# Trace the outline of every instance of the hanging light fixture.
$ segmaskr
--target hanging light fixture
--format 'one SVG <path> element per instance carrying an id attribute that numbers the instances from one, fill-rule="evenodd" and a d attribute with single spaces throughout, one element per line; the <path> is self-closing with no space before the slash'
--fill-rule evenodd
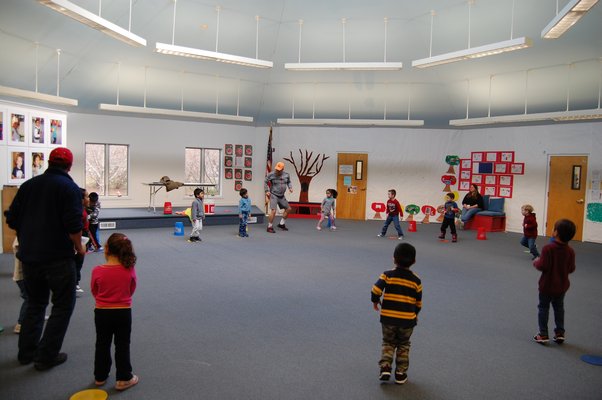
<path id="1" fill-rule="evenodd" d="M 454 62 L 494 55 L 498 54 L 527 48 L 532 45 L 532 40 L 527 37 L 513 38 L 514 10 L 514 0 L 512 7 L 511 37 L 509 40 L 498 42 L 476 47 L 471 47 L 471 10 L 474 0 L 469 0 L 468 35 L 468 45 L 467 49 L 456 51 L 435 56 L 432 56 L 433 21 L 435 13 L 431 11 L 431 23 L 430 40 L 429 57 L 422 59 L 412 61 L 412 67 L 422 68 L 431 67 Z"/>
<path id="2" fill-rule="evenodd" d="M 132 46 L 146 46 L 146 39 L 136 35 L 131 32 L 131 19 L 132 1 L 130 1 L 129 30 L 126 30 L 117 25 L 74 4 L 66 0 L 38 0 L 38 2 L 62 14 L 72 18 L 84 24 Z"/>
<path id="3" fill-rule="evenodd" d="M 36 42 L 35 71 L 35 91 L 30 91 L 4 86 L 0 86 L 0 95 L 30 99 L 53 104 L 69 106 L 78 106 L 78 100 L 60 96 L 60 59 L 61 49 L 56 49 L 57 57 L 57 83 L 56 96 L 38 92 L 38 52 L 39 44 Z"/>
<path id="4" fill-rule="evenodd" d="M 142 107 L 136 106 L 119 105 L 120 95 L 120 70 L 121 64 L 118 62 L 117 87 L 117 93 L 116 104 L 109 104 L 103 103 L 99 104 L 99 109 L 103 111 L 107 111 L 125 113 L 142 114 L 160 116 L 167 116 L 188 119 L 213 120 L 236 122 L 244 122 L 246 123 L 253 122 L 253 117 L 239 115 L 240 89 L 238 90 L 237 111 L 237 115 L 225 114 L 219 114 L 219 93 L 216 92 L 216 108 L 215 113 L 192 111 L 184 110 L 184 106 L 183 83 L 181 86 L 180 110 L 159 108 L 147 107 L 147 69 L 145 66 L 145 84 Z"/>
<path id="5" fill-rule="evenodd" d="M 239 65 L 260 68 L 272 68 L 274 62 L 258 59 L 258 42 L 259 16 L 256 16 L 257 25 L 256 32 L 256 58 L 251 58 L 218 52 L 219 26 L 220 6 L 216 7 L 217 14 L 216 37 L 216 51 L 211 51 L 181 46 L 174 45 L 175 38 L 176 6 L 178 0 L 174 0 L 173 28 L 172 33 L 172 44 L 156 42 L 155 51 L 162 54 L 208 60 Z"/>
<path id="6" fill-rule="evenodd" d="M 557 3 L 557 13 L 556 15 L 541 32 L 541 37 L 547 39 L 554 39 L 558 38 L 566 32 L 598 2 L 598 0 L 572 0 L 558 13 L 558 0 Z"/>
<path id="7" fill-rule="evenodd" d="M 356 71 L 390 71 L 401 70 L 403 66 L 401 62 L 387 62 L 387 30 L 388 18 L 384 19 L 385 28 L 384 51 L 384 62 L 347 62 L 346 57 L 346 37 L 345 33 L 346 19 L 342 18 L 343 34 L 343 62 L 301 63 L 301 39 L 303 20 L 299 20 L 299 54 L 297 63 L 285 63 L 285 69 L 293 71 L 339 71 L 343 70 Z"/>

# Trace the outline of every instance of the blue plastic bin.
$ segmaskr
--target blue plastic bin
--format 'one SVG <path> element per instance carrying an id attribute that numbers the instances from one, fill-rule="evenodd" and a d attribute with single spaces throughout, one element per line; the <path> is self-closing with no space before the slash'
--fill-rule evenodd
<path id="1" fill-rule="evenodd" d="M 184 236 L 184 226 L 183 222 L 176 222 L 175 225 L 174 235 L 177 236 Z"/>

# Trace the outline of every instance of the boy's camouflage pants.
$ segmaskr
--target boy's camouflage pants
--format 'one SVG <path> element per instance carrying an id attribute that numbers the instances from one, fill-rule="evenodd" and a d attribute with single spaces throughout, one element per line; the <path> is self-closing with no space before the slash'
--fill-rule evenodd
<path id="1" fill-rule="evenodd" d="M 407 371 L 409 364 L 410 337 L 411 337 L 413 331 L 413 327 L 407 328 L 391 325 L 382 324 L 383 341 L 382 342 L 382 351 L 381 358 L 379 362 L 379 367 L 392 367 L 393 361 L 393 355 L 395 352 L 395 371 L 399 373 L 403 373 Z"/>

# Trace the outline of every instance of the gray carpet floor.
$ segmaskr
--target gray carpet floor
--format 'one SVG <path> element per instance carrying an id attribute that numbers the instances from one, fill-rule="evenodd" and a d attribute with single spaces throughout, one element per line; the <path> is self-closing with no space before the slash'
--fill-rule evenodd
<path id="1" fill-rule="evenodd" d="M 139 258 L 137 267 L 139 282 L 133 305 L 132 362 L 141 383 L 122 394 L 114 390 L 114 372 L 105 388 L 110 398 L 155 400 L 176 399 L 501 399 L 602 399 L 602 368 L 580 361 L 582 354 L 602 355 L 601 244 L 575 242 L 578 265 L 565 301 L 567 341 L 564 345 L 538 345 L 531 340 L 537 329 L 537 271 L 532 267 L 530 255 L 519 245 L 520 234 L 489 233 L 486 241 L 476 241 L 476 231 L 460 231 L 459 243 L 437 241 L 438 224 L 418 225 L 418 232 L 406 232 L 406 241 L 417 247 L 416 273 L 423 279 L 424 307 L 412 339 L 409 379 L 405 385 L 381 384 L 378 379 L 381 332 L 378 316 L 370 304 L 370 288 L 382 271 L 391 267 L 396 239 L 391 225 L 388 238 L 376 238 L 382 222 L 339 221 L 337 231 L 315 231 L 315 220 L 289 220 L 290 232 L 265 233 L 265 226 L 251 226 L 249 239 L 238 239 L 235 226 L 216 226 L 203 229 L 203 243 L 189 243 L 166 228 L 129 230 L 125 232 L 132 240 Z M 16 359 L 17 337 L 12 331 L 20 303 L 17 286 L 12 280 L 12 255 L 0 254 L 0 324 L 6 328 L 0 336 L 0 399 L 67 400 L 73 393 L 93 387 L 93 360 L 94 346 L 93 299 L 87 288 L 92 267 L 103 262 L 102 254 L 88 254 L 83 273 L 85 292 L 78 300 L 63 347 L 70 360 L 46 372 L 38 372 L 31 366 L 20 366 Z M 540 249 L 548 239 L 537 239 Z M 105 240 L 109 231 L 101 231 Z"/>

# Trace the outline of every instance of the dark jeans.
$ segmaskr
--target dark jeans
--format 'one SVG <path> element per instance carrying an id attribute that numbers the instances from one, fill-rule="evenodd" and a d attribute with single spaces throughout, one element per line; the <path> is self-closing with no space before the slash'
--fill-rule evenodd
<path id="1" fill-rule="evenodd" d="M 555 328 L 554 332 L 558 334 L 564 334 L 565 331 L 564 326 L 564 300 L 565 294 L 558 296 L 550 296 L 539 292 L 538 318 L 539 330 L 540 335 L 548 336 L 548 324 L 550 303 L 552 305 L 554 312 Z"/>
<path id="2" fill-rule="evenodd" d="M 75 304 L 75 280 L 76 276 L 74 260 L 70 258 L 49 263 L 23 264 L 24 281 L 28 302 L 19 337 L 18 348 L 19 346 L 18 359 L 22 362 L 30 362 L 49 363 L 55 359 L 61 348 Z M 45 311 L 51 298 L 52 308 L 50 316 L 44 330 Z"/>
<path id="3" fill-rule="evenodd" d="M 92 224 L 92 222 L 89 226 L 89 231 L 90 245 L 96 250 L 100 247 L 101 247 L 99 236 L 99 224 Z"/>
<path id="4" fill-rule="evenodd" d="M 247 212 L 242 212 L 242 218 L 239 218 L 239 236 L 243 236 L 247 235 L 247 223 L 249 215 L 249 213 Z"/>
<path id="5" fill-rule="evenodd" d="M 535 257 L 539 257 L 539 253 L 536 244 L 536 238 L 532 237 L 529 238 L 525 236 L 523 236 L 520 242 L 521 245 L 525 247 L 529 248 L 531 254 Z"/>
<path id="6" fill-rule="evenodd" d="M 81 271 L 83 267 L 85 257 L 81 255 L 78 254 L 74 256 L 75 267 L 76 269 L 76 285 L 79 285 L 79 283 L 81 279 Z"/>
<path id="7" fill-rule="evenodd" d="M 23 302 L 20 308 L 19 316 L 17 322 L 22 325 L 24 319 L 28 303 L 27 293 L 26 293 L 24 280 L 20 280 L 16 282 L 20 290 L 20 296 L 23 300 Z"/>
<path id="8" fill-rule="evenodd" d="M 398 236 L 403 236 L 403 232 L 400 225 L 399 220 L 399 215 L 388 215 L 381 232 L 381 235 L 385 236 L 389 226 L 393 221 L 396 231 L 397 229 Z"/>
<path id="9" fill-rule="evenodd" d="M 94 368 L 94 376 L 97 381 L 103 381 L 107 379 L 110 371 L 112 362 L 111 355 L 111 345 L 114 337 L 115 349 L 116 381 L 126 381 L 132 379 L 132 367 L 130 361 L 130 342 L 132 318 L 131 309 L 127 309 L 95 309 L 96 342 Z"/>
<path id="10" fill-rule="evenodd" d="M 440 229 L 442 234 L 446 234 L 445 233 L 448 226 L 450 227 L 450 231 L 452 235 L 456 235 L 457 233 L 455 223 L 455 218 L 444 218 Z"/>

